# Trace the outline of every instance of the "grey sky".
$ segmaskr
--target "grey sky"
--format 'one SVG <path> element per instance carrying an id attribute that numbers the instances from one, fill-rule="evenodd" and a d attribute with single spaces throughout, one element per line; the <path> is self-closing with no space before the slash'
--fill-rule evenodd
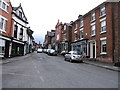
<path id="1" fill-rule="evenodd" d="M 34 32 L 33 36 L 34 36 L 36 42 L 39 42 L 40 40 L 41 44 L 44 40 L 44 37 L 47 31 L 50 31 L 51 29 L 55 29 L 55 26 L 58 20 L 58 19 L 64 23 L 70 23 L 68 22 L 76 20 L 79 14 L 83 15 L 89 11 L 94 8 L 98 5 L 107 0 L 10 0 L 13 6 L 17 6 L 21 3 L 22 6 L 26 16 L 29 22 L 29 25 Z"/>

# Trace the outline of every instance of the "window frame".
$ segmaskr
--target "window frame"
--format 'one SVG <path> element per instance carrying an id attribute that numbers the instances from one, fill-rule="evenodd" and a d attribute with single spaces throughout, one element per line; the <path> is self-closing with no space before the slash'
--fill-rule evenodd
<path id="1" fill-rule="evenodd" d="M 101 53 L 99 54 L 107 54 L 107 38 L 105 37 L 101 38 L 100 37 L 101 45 Z M 105 48 L 104 46 L 105 44 Z M 105 51 L 104 52 L 104 50 L 105 50 Z"/>
<path id="2" fill-rule="evenodd" d="M 4 1 L 5 0 L 0 0 L 0 9 L 1 9 L 6 12 L 8 13 L 8 10 L 9 4 Z M 3 3 L 4 3 L 5 4 L 3 4 Z M 4 8 L 3 6 L 4 5 Z"/>
<path id="3" fill-rule="evenodd" d="M 106 20 L 104 20 L 100 22 L 101 27 L 100 25 L 101 29 L 100 27 L 101 30 L 100 33 L 105 33 L 107 30 L 107 25 L 105 24 L 107 24 Z"/>
<path id="4" fill-rule="evenodd" d="M 96 20 L 95 13 L 95 12 L 91 14 L 91 21 L 95 21 Z M 94 17 L 94 18 L 93 19 L 93 17 Z"/>
<path id="5" fill-rule="evenodd" d="M 18 30 L 18 25 L 14 25 L 14 38 L 16 38 L 17 40 L 18 34 L 17 36 Z"/>
<path id="6" fill-rule="evenodd" d="M 22 13 L 23 12 L 19 11 L 19 17 L 22 18 Z"/>
<path id="7" fill-rule="evenodd" d="M 64 30 L 68 29 L 67 28 L 66 24 L 65 26 L 64 24 Z"/>
<path id="8" fill-rule="evenodd" d="M 80 39 L 84 39 L 84 29 L 82 29 L 84 28 L 80 29 Z M 81 33 L 82 33 L 82 34 L 81 35 Z"/>
<path id="9" fill-rule="evenodd" d="M 6 32 L 7 25 L 7 21 L 9 21 L 4 17 L 0 15 L 0 27 L 1 25 L 0 31 L 5 32 Z M 3 19 L 3 23 L 2 21 Z"/>
<path id="10" fill-rule="evenodd" d="M 67 34 L 65 32 L 63 35 L 63 40 L 67 40 Z"/>
<path id="11" fill-rule="evenodd" d="M 100 8 L 100 17 L 107 15 L 106 14 L 106 10 L 105 6 L 104 6 Z"/>
<path id="12" fill-rule="evenodd" d="M 5 40 L 1 39 L 0 38 L 0 42 L 3 44 L 0 44 L 0 55 L 4 55 L 5 53 Z"/>
<path id="13" fill-rule="evenodd" d="M 96 34 L 96 25 L 94 24 L 92 25 L 91 26 L 91 36 L 95 36 Z M 94 27 L 94 28 L 93 29 L 93 27 Z M 92 33 L 93 32 L 95 33 Z"/>
<path id="14" fill-rule="evenodd" d="M 80 21 L 80 27 L 83 27 L 84 25 L 84 20 L 82 18 Z"/>

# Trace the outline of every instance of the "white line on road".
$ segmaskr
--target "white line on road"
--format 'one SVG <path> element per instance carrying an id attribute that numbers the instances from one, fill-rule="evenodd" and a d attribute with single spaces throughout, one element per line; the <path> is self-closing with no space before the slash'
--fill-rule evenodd
<path id="1" fill-rule="evenodd" d="M 39 77 L 42 82 L 46 82 L 45 81 L 41 75 L 39 74 L 41 74 L 39 70 L 38 71 L 37 67 L 33 61 L 32 62 L 34 67 L 37 72 L 37 73 L 41 76 Z"/>

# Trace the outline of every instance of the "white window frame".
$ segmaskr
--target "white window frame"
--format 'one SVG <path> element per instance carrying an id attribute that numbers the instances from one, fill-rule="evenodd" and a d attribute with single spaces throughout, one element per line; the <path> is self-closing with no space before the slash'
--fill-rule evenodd
<path id="1" fill-rule="evenodd" d="M 0 9 L 1 9 L 8 13 L 8 10 L 9 4 L 7 4 L 4 0 L 0 0 L 1 1 L 0 5 Z M 3 7 L 3 2 L 5 5 L 5 10 Z"/>
<path id="2" fill-rule="evenodd" d="M 63 34 L 63 39 L 66 40 L 67 39 L 66 34 L 67 33 Z"/>
<path id="3" fill-rule="evenodd" d="M 101 56 L 103 54 L 107 54 L 107 50 L 106 52 L 103 52 L 103 44 L 106 44 L 107 45 L 107 37 L 102 37 L 104 38 L 100 38 L 101 44 L 101 54 L 100 52 Z M 107 48 L 107 46 L 105 47 Z"/>
<path id="4" fill-rule="evenodd" d="M 1 51 L 0 54 L 0 55 L 4 55 L 5 54 L 5 40 L 1 39 L 0 40 L 0 48 L 1 46 L 0 50 Z M 1 50 L 2 48 L 3 46 L 4 50 L 4 51 Z"/>
<path id="5" fill-rule="evenodd" d="M 95 13 L 92 13 L 91 17 L 91 21 L 95 21 L 96 20 Z"/>
<path id="6" fill-rule="evenodd" d="M 58 33 L 57 38 L 58 41 L 60 37 Z"/>
<path id="7" fill-rule="evenodd" d="M 80 21 L 80 27 L 83 27 L 84 26 L 84 22 L 82 18 Z"/>
<path id="8" fill-rule="evenodd" d="M 80 30 L 80 38 L 81 40 L 84 39 L 84 29 L 82 27 Z M 82 38 L 81 31 L 83 33 L 83 37 Z"/>
<path id="9" fill-rule="evenodd" d="M 96 34 L 96 23 L 92 23 L 91 26 L 91 32 L 91 36 L 95 36 Z M 93 32 L 94 30 L 94 33 L 92 33 Z M 93 27 L 94 27 L 94 28 L 93 29 Z"/>
<path id="10" fill-rule="evenodd" d="M 101 8 L 100 9 L 100 17 L 102 17 L 106 15 L 106 10 L 105 6 Z M 105 12 L 103 15 L 102 12 Z"/>
<path id="11" fill-rule="evenodd" d="M 107 29 L 107 25 L 105 24 L 107 24 L 106 20 L 102 20 L 100 24 L 101 26 L 100 25 L 101 29 L 100 34 L 105 33 L 106 33 Z M 103 31 L 103 29 L 101 28 L 105 27 L 105 31 Z"/>
<path id="12" fill-rule="evenodd" d="M 78 38 L 78 34 L 77 33 L 73 33 L 75 34 L 75 40 L 76 42 Z M 77 38 L 76 36 L 77 34 Z"/>
<path id="13" fill-rule="evenodd" d="M 78 23 L 75 23 L 75 30 L 79 29 L 78 28 Z"/>
<path id="14" fill-rule="evenodd" d="M 66 24 L 65 26 L 64 24 L 64 30 L 68 29 L 67 28 Z"/>
<path id="15" fill-rule="evenodd" d="M 6 29 L 7 23 L 8 20 L 4 17 L 0 15 L 0 23 L 2 18 L 4 20 L 3 22 L 3 26 L 2 27 L 4 28 L 0 28 L 0 32 L 1 31 L 6 33 Z"/>

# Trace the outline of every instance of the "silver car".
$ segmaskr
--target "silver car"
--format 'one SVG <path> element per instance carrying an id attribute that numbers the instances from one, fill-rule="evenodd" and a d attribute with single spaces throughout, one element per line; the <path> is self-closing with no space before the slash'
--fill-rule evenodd
<path id="1" fill-rule="evenodd" d="M 77 51 L 71 51 L 67 54 L 65 54 L 65 62 L 67 60 L 71 61 L 69 62 L 76 61 L 83 62 L 82 57 L 82 55 L 79 55 Z"/>

